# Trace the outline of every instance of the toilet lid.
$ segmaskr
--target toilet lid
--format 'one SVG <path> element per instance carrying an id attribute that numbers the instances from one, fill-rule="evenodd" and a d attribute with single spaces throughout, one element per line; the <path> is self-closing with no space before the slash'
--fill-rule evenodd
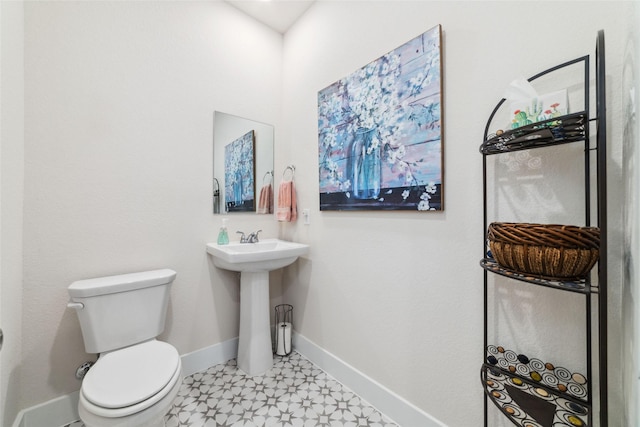
<path id="1" fill-rule="evenodd" d="M 87 373 L 82 383 L 82 391 L 86 399 L 95 405 L 105 408 L 121 408 L 133 405 L 148 399 L 164 388 L 173 377 L 179 365 L 180 360 L 177 350 L 172 346 L 164 342 L 154 340 L 145 343 L 103 354 Z"/>

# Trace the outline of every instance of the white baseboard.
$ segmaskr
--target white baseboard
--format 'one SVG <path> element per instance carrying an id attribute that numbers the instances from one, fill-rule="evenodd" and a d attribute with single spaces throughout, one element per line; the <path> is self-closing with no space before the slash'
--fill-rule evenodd
<path id="1" fill-rule="evenodd" d="M 184 376 L 188 376 L 205 370 L 212 366 L 225 362 L 237 356 L 238 337 L 185 354 L 181 356 Z"/>
<path id="2" fill-rule="evenodd" d="M 294 331 L 292 339 L 294 349 L 390 418 L 400 426 L 411 427 L 415 426 L 428 427 L 447 427 L 446 425 L 340 359 Z M 75 392 L 20 411 L 12 427 L 42 427 L 63 426 L 79 419 L 77 409 L 79 392 Z M 238 337 L 181 356 L 184 376 L 188 376 L 205 370 L 212 366 L 225 362 L 237 356 Z"/>
<path id="3" fill-rule="evenodd" d="M 35 406 L 20 411 L 12 427 L 42 427 L 63 426 L 79 419 L 77 407 L 79 396 L 79 392 L 72 392 L 74 393 L 59 397 Z"/>
<path id="4" fill-rule="evenodd" d="M 411 427 L 415 426 L 430 427 L 447 427 L 446 425 L 358 370 L 294 331 L 292 339 L 294 349 L 355 393 L 395 422 L 400 426 Z"/>

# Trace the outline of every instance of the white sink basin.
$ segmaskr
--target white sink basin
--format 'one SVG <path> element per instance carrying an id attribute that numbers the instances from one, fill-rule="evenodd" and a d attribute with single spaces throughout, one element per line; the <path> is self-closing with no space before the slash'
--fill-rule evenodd
<path id="1" fill-rule="evenodd" d="M 207 244 L 207 252 L 212 255 L 214 263 L 217 267 L 233 271 L 248 272 L 270 271 L 290 265 L 300 256 L 308 252 L 309 246 L 304 244 L 285 241 L 277 239 L 264 239 L 257 243 L 233 243 L 226 245 L 220 245 L 213 243 Z"/>

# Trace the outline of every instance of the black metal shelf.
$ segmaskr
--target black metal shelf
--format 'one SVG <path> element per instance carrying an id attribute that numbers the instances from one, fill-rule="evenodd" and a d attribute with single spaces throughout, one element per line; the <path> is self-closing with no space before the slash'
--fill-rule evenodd
<path id="1" fill-rule="evenodd" d="M 485 393 L 484 412 L 484 426 L 488 427 L 488 400 L 492 401 L 511 422 L 520 427 L 581 427 L 608 427 L 607 318 L 607 246 L 606 87 L 604 32 L 598 31 L 595 52 L 595 117 L 590 116 L 590 56 L 586 55 L 545 70 L 528 79 L 530 82 L 564 68 L 575 65 L 583 67 L 584 104 L 580 112 L 564 115 L 513 129 L 490 134 L 489 129 L 496 114 L 503 106 L 505 99 L 500 100 L 490 115 L 486 125 L 480 152 L 483 158 L 483 204 L 484 220 L 483 259 L 479 262 L 484 270 L 484 356 L 481 371 L 481 379 Z M 487 157 L 491 155 L 579 142 L 584 142 L 584 226 L 590 226 L 592 213 L 597 213 L 597 226 L 601 232 L 597 273 L 574 280 L 561 280 L 534 276 L 501 267 L 486 251 L 488 221 Z M 575 373 L 503 348 L 488 344 L 489 273 L 530 284 L 580 294 L 584 299 L 584 321 L 586 375 Z M 595 121 L 596 135 L 590 135 L 590 121 Z M 596 391 L 592 386 L 594 377 L 598 386 Z"/>
<path id="2" fill-rule="evenodd" d="M 502 267 L 493 258 L 485 258 L 480 261 L 481 267 L 490 272 L 512 279 L 536 285 L 572 292 L 586 294 L 598 292 L 598 288 L 591 286 L 585 278 L 579 278 L 571 280 L 561 280 L 530 275 Z"/>

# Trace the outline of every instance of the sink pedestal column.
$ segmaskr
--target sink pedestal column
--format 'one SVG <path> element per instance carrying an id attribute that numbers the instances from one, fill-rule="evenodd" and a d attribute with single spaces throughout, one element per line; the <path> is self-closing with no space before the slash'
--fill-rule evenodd
<path id="1" fill-rule="evenodd" d="M 250 376 L 259 375 L 271 368 L 273 364 L 273 358 L 271 338 L 269 306 L 269 271 L 253 272 L 241 271 L 240 321 L 239 342 L 238 348 L 237 367 Z"/>

